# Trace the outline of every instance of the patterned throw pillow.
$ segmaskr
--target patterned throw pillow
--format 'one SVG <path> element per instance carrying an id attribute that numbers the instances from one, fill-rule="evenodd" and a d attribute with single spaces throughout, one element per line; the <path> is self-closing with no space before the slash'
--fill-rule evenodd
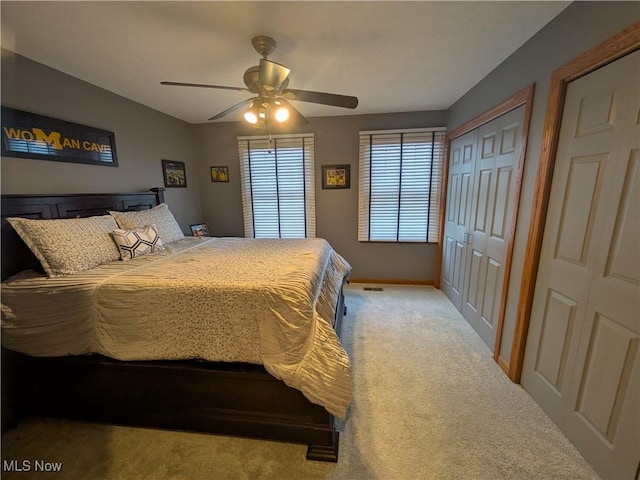
<path id="1" fill-rule="evenodd" d="M 160 237 L 165 245 L 169 244 L 182 239 L 185 237 L 180 227 L 166 204 L 163 203 L 153 208 L 148 210 L 124 212 L 109 211 L 109 212 L 115 219 L 121 229 L 131 230 L 142 228 L 148 225 L 155 225 Z"/>
<path id="2" fill-rule="evenodd" d="M 149 254 L 164 248 L 161 240 L 155 225 L 148 225 L 140 229 L 131 230 L 117 229 L 113 230 L 113 236 L 120 252 L 120 258 L 124 261 L 144 255 Z"/>
<path id="3" fill-rule="evenodd" d="M 83 218 L 61 219 L 41 219 L 7 218 L 7 220 L 38 259 L 49 277 L 77 273 L 120 258 L 118 250 L 112 239 L 111 232 L 119 227 L 110 215 Z"/>

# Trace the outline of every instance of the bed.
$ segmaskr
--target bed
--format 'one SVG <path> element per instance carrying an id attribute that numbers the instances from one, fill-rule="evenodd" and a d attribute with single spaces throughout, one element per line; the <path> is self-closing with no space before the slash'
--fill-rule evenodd
<path id="1" fill-rule="evenodd" d="M 339 342 L 342 318 L 346 310 L 342 288 L 350 269 L 349 264 L 328 266 L 342 259 L 322 240 L 285 242 L 284 250 L 295 256 L 295 265 L 320 263 L 328 273 L 299 274 L 300 267 L 285 267 L 282 274 L 270 274 L 283 259 L 271 249 L 284 242 L 225 238 L 186 238 L 164 246 L 161 252 L 126 262 L 117 261 L 74 274 L 47 279 L 42 270 L 47 268 L 17 234 L 21 226 L 4 221 L 8 217 L 40 219 L 95 218 L 113 212 L 148 212 L 164 206 L 163 189 L 157 188 L 149 192 L 130 194 L 37 195 L 6 195 L 2 197 L 2 274 L 3 286 L 2 411 L 3 431 L 26 415 L 40 415 L 128 425 L 224 434 L 307 444 L 307 460 L 337 461 L 339 436 L 335 427 L 336 417 L 344 417 L 351 394 L 348 359 Z M 39 319 L 38 328 L 22 333 L 11 316 L 27 308 Z M 136 311 L 116 300 L 123 289 L 127 291 L 127 300 L 146 297 L 146 307 Z M 53 319 L 46 318 L 46 302 L 69 305 Z M 180 326 L 207 324 L 202 317 L 210 317 L 225 328 L 200 330 Z M 225 284 L 230 276 L 259 293 L 253 298 L 236 284 Z M 81 315 L 83 298 L 93 305 L 99 314 Z M 231 267 L 248 263 L 235 255 L 248 253 L 254 269 Z M 48 331 L 49 325 L 63 324 L 67 320 L 72 329 Z M 96 329 L 72 327 L 99 319 Z M 299 291 L 313 304 L 311 313 L 306 301 L 290 296 Z M 21 303 L 17 294 L 25 290 L 33 300 Z M 91 287 L 89 296 L 78 291 Z M 169 302 L 173 294 L 182 301 Z M 313 334 L 303 334 L 309 324 Z M 321 318 L 307 322 L 307 315 Z M 214 264 L 203 263 L 210 256 Z M 232 343 L 231 338 L 248 340 Z M 188 280 L 190 271 L 195 283 Z"/>

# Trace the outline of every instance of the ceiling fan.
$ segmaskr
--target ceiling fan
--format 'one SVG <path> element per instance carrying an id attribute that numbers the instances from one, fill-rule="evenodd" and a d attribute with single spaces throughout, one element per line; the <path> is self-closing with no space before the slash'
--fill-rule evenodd
<path id="1" fill-rule="evenodd" d="M 295 126 L 302 126 L 308 123 L 307 119 L 289 103 L 289 100 L 306 102 L 340 107 L 353 109 L 358 106 L 358 97 L 288 88 L 290 68 L 267 59 L 267 56 L 273 52 L 276 46 L 276 41 L 269 36 L 258 36 L 252 39 L 252 43 L 255 50 L 262 55 L 259 65 L 248 68 L 245 72 L 243 78 L 246 88 L 203 84 L 163 81 L 163 85 L 220 89 L 250 92 L 257 95 L 240 102 L 213 116 L 208 120 L 216 120 L 246 106 L 248 107 L 244 114 L 244 119 L 252 125 L 258 128 L 269 128 L 270 122 L 282 123 L 289 121 Z"/>

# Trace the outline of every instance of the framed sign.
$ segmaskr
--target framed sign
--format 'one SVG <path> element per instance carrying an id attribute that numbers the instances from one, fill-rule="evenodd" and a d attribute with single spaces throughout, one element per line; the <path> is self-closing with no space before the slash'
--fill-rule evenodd
<path id="1" fill-rule="evenodd" d="M 2 106 L 1 153 L 3 157 L 12 157 L 88 164 L 118 167 L 114 133 L 96 128 Z"/>
<path id="2" fill-rule="evenodd" d="M 162 160 L 162 165 L 164 182 L 164 186 L 169 188 L 174 187 L 187 187 L 186 176 L 186 170 L 185 163 L 180 161 Z"/>
<path id="3" fill-rule="evenodd" d="M 227 166 L 210 166 L 211 182 L 229 182 L 229 174 Z"/>
<path id="4" fill-rule="evenodd" d="M 345 164 L 343 165 L 326 165 L 322 166 L 322 189 L 350 189 L 350 164 Z"/>

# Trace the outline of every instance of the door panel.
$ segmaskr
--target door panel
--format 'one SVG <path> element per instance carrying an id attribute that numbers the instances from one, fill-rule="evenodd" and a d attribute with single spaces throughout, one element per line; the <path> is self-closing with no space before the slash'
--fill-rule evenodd
<path id="1" fill-rule="evenodd" d="M 504 241 L 506 235 L 507 219 L 507 212 L 509 204 L 511 200 L 511 193 L 513 165 L 506 167 L 501 167 L 497 169 L 497 179 L 493 213 L 491 235 L 496 240 Z"/>
<path id="2" fill-rule="evenodd" d="M 480 318 L 484 323 L 483 327 L 493 330 L 497 321 L 496 310 L 500 292 L 497 290 L 503 286 L 500 281 L 500 277 L 502 273 L 502 264 L 496 259 L 489 257 L 486 263 L 486 273 L 482 285 L 484 294 Z M 491 340 L 494 340 L 495 332 L 492 332 Z"/>
<path id="3" fill-rule="evenodd" d="M 503 288 L 505 258 L 507 251 L 507 236 L 513 220 L 516 190 L 516 167 L 520 157 L 524 110 L 521 106 L 470 132 L 453 140 L 451 146 L 446 213 L 443 254 L 442 289 L 493 351 Z"/>
<path id="4" fill-rule="evenodd" d="M 640 459 L 640 251 L 640 169 L 638 165 L 640 148 L 640 67 L 640 52 L 635 52 L 568 85 L 531 316 L 522 379 L 523 385 L 599 473 L 603 478 L 632 479 Z"/>
<path id="5" fill-rule="evenodd" d="M 475 162 L 473 176 L 473 189 L 472 220 L 469 232 L 468 262 L 474 267 L 466 270 L 463 298 L 460 309 L 463 315 L 490 348 L 494 348 L 504 277 L 504 266 L 506 261 L 507 245 L 506 238 L 514 217 L 516 169 L 520 156 L 524 107 L 520 107 L 478 128 L 480 147 Z"/>
<path id="6" fill-rule="evenodd" d="M 492 169 L 479 170 L 479 176 L 477 194 L 475 198 L 476 206 L 476 210 L 474 230 L 485 233 L 487 232 L 487 221 L 489 205 L 490 188 L 492 181 Z"/>
<path id="7" fill-rule="evenodd" d="M 477 141 L 477 130 L 457 138 L 451 142 L 451 148 L 448 178 L 448 189 L 444 235 L 444 243 L 442 264 L 443 272 L 441 285 L 442 289 L 456 307 L 460 309 L 466 266 L 467 249 L 465 233 L 469 231 L 469 223 L 471 218 L 472 184 L 471 177 L 473 170 Z"/>
<path id="8" fill-rule="evenodd" d="M 453 267 L 452 282 L 451 286 L 453 294 L 459 297 L 461 295 L 462 285 L 462 276 L 464 268 L 465 262 L 465 248 L 464 244 L 454 239 L 454 246 L 452 262 Z"/>
<path id="9" fill-rule="evenodd" d="M 460 227 L 466 227 L 468 220 L 468 215 L 469 203 L 468 198 L 470 194 L 470 172 L 465 172 L 461 174 L 460 183 L 460 188 L 459 197 L 456 202 L 457 210 L 457 225 Z"/>
<path id="10" fill-rule="evenodd" d="M 632 369 L 636 359 L 638 347 L 638 336 L 633 331 L 598 313 L 594 325 L 592 337 L 588 347 L 589 357 L 584 369 L 583 380 L 580 384 L 576 411 L 583 415 L 586 421 L 610 443 L 614 440 L 616 431 L 620 420 L 619 411 L 623 404 L 627 394 Z"/>
<path id="11" fill-rule="evenodd" d="M 471 253 L 469 269 L 470 269 L 469 276 L 469 283 L 468 290 L 465 295 L 468 308 L 470 308 L 476 311 L 482 308 L 479 286 L 482 282 L 484 266 L 483 258 L 484 256 L 482 253 L 472 249 Z"/>
<path id="12" fill-rule="evenodd" d="M 555 259 L 567 261 L 580 265 L 585 266 L 592 236 L 596 212 L 598 212 L 602 182 L 606 167 L 608 155 L 594 155 L 596 156 L 577 157 L 570 160 L 570 164 L 565 191 L 555 254 Z"/>
<path id="13" fill-rule="evenodd" d="M 638 242 L 637 233 L 640 229 L 640 216 L 634 207 L 640 206 L 640 187 L 639 176 L 640 150 L 636 149 L 631 152 L 629 166 L 625 175 L 621 199 L 615 224 L 613 228 L 614 234 L 610 246 L 605 274 L 606 277 L 612 277 L 618 281 L 626 283 L 632 288 L 640 284 L 640 270 L 634 267 L 640 263 L 640 242 Z"/>
<path id="14" fill-rule="evenodd" d="M 560 395 L 564 378 L 566 373 L 568 346 L 572 341 L 577 304 L 574 300 L 549 288 L 542 321 L 542 339 L 538 347 L 535 369 L 547 383 L 556 395 Z"/>

